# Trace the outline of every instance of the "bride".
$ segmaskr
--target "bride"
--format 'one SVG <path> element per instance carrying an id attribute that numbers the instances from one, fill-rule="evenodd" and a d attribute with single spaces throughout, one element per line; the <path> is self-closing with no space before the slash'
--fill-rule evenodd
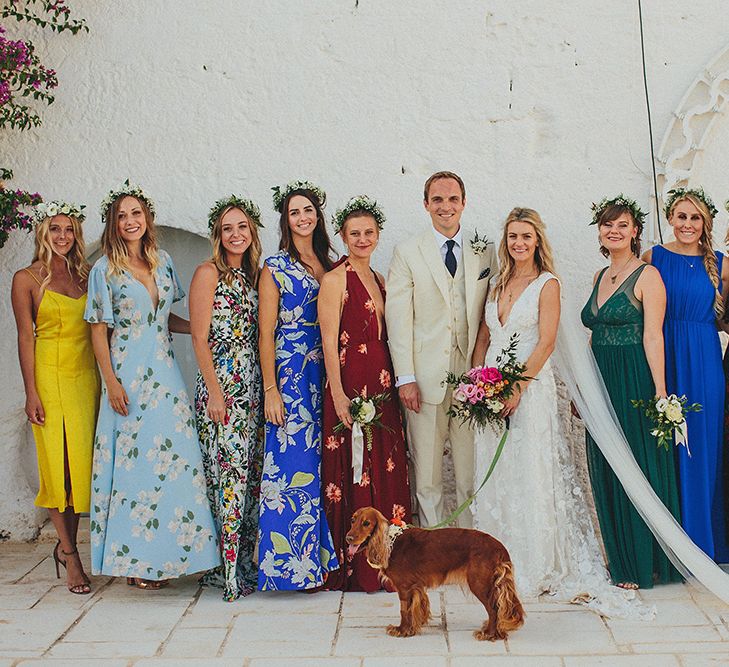
<path id="1" fill-rule="evenodd" d="M 586 499 L 577 478 L 570 451 L 559 424 L 556 388 L 550 358 L 557 339 L 560 316 L 560 282 L 554 274 L 552 252 L 546 237 L 544 225 L 537 211 L 516 207 L 508 216 L 499 248 L 500 274 L 486 307 L 472 357 L 472 365 L 495 365 L 497 355 L 508 346 L 511 334 L 518 333 L 517 359 L 526 364 L 526 375 L 535 379 L 522 384 L 506 403 L 502 414 L 510 418 L 510 433 L 494 474 L 472 504 L 475 527 L 491 534 L 504 542 L 514 562 L 517 587 L 522 596 L 532 598 L 546 592 L 561 600 L 582 602 L 606 615 L 619 616 L 643 616 L 650 611 L 629 602 L 630 594 L 610 585 L 601 549 L 592 524 Z M 475 486 L 480 483 L 494 454 L 500 435 L 487 429 L 475 434 Z"/>

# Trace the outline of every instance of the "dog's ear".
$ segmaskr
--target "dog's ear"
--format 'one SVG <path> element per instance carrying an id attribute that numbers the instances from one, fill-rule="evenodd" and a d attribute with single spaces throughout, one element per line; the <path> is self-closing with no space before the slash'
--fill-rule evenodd
<path id="1" fill-rule="evenodd" d="M 379 512 L 373 509 L 371 512 L 367 512 L 367 517 L 373 524 L 370 538 L 367 547 L 368 548 L 367 557 L 368 562 L 374 567 L 382 569 L 386 569 L 389 563 L 390 549 L 388 537 L 389 524 L 386 518 Z"/>

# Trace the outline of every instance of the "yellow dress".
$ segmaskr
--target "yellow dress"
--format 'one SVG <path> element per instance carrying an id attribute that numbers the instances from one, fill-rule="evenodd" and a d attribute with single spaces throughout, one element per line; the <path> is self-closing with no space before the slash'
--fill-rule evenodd
<path id="1" fill-rule="evenodd" d="M 35 384 L 45 415 L 44 426 L 32 426 L 36 444 L 40 486 L 35 502 L 37 506 L 65 510 L 67 505 L 66 481 L 64 471 L 64 430 L 65 435 L 71 493 L 70 502 L 76 512 L 89 512 L 89 505 L 94 435 L 98 408 L 100 385 L 90 337 L 90 328 L 83 318 L 86 302 L 86 294 L 77 299 L 46 289 L 43 294 L 35 320 Z"/>

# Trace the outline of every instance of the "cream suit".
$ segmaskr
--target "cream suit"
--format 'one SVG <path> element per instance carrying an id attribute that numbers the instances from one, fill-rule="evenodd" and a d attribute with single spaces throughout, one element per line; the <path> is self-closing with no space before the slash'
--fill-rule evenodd
<path id="1" fill-rule="evenodd" d="M 415 376 L 422 400 L 420 413 L 407 410 L 407 430 L 415 476 L 415 484 L 421 522 L 425 526 L 434 525 L 443 519 L 442 462 L 445 440 L 450 441 L 454 464 L 458 504 L 468 497 L 473 487 L 473 432 L 445 414 L 450 406 L 452 390 L 442 385 L 447 372 L 462 373 L 468 369 L 484 307 L 489 280 L 497 275 L 497 262 L 493 244 L 489 244 L 484 252 L 475 254 L 470 244 L 474 231 L 462 228 L 462 253 L 454 278 L 448 272 L 432 229 L 399 244 L 394 251 L 387 283 L 386 317 L 392 361 L 397 378 Z M 468 527 L 471 522 L 470 512 L 464 511 L 459 518 L 459 526 Z"/>

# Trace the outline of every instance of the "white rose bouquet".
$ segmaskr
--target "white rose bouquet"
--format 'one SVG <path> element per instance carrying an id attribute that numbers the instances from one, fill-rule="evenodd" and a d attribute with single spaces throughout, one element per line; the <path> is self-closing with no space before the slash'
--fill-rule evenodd
<path id="1" fill-rule="evenodd" d="M 670 396 L 661 398 L 655 397 L 649 401 L 639 400 L 631 400 L 632 405 L 637 408 L 642 409 L 647 418 L 653 423 L 652 435 L 656 437 L 658 446 L 670 449 L 670 443 L 675 441 L 675 445 L 685 445 L 689 454 L 687 426 L 685 417 L 688 412 L 701 411 L 702 407 L 699 403 L 687 404 L 687 399 L 685 395 L 679 397 L 672 393 Z"/>
<path id="2" fill-rule="evenodd" d="M 372 452 L 373 438 L 373 427 L 380 427 L 392 430 L 381 422 L 382 412 L 377 409 L 391 397 L 389 393 L 381 393 L 370 396 L 357 396 L 351 400 L 349 410 L 353 421 L 352 428 L 352 457 L 353 479 L 354 483 L 358 483 L 362 480 L 364 442 L 366 438 L 368 452 Z M 339 421 L 332 430 L 336 433 L 341 432 L 346 428 L 343 422 Z"/>

